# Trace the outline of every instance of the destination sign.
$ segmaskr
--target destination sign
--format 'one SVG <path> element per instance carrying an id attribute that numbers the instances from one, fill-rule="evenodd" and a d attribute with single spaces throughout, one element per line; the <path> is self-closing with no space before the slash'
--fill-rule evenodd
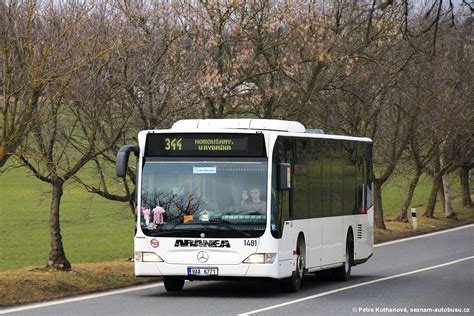
<path id="1" fill-rule="evenodd" d="M 260 134 L 209 134 L 205 133 L 193 134 L 186 133 L 186 134 L 147 134 L 145 153 L 146 156 L 177 156 L 182 157 L 187 156 L 191 157 L 202 156 L 212 156 L 216 157 L 221 156 L 258 157 L 262 157 L 266 156 L 264 137 Z"/>

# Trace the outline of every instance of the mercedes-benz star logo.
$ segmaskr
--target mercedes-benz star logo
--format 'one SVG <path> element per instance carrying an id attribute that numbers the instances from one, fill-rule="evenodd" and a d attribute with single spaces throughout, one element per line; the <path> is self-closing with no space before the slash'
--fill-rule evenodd
<path id="1" fill-rule="evenodd" d="M 203 263 L 207 262 L 209 258 L 209 254 L 205 251 L 199 251 L 197 255 L 197 258 L 199 262 Z"/>

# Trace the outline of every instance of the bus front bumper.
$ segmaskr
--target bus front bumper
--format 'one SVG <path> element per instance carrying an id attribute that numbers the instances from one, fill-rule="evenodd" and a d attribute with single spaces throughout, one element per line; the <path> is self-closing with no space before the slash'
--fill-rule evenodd
<path id="1" fill-rule="evenodd" d="M 135 276 L 177 276 L 189 279 L 203 279 L 207 278 L 211 279 L 227 278 L 225 277 L 234 278 L 256 277 L 267 278 L 279 278 L 279 263 L 275 262 L 271 264 L 247 264 L 249 263 L 217 265 L 219 264 L 194 264 L 190 265 L 186 264 L 169 264 L 165 262 L 135 262 Z M 199 269 L 202 271 L 205 269 L 215 269 L 211 272 L 217 275 L 193 275 L 190 269 Z"/>

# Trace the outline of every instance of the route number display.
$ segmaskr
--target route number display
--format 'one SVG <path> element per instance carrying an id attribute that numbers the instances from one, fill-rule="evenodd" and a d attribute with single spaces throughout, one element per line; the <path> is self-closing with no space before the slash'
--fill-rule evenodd
<path id="1" fill-rule="evenodd" d="M 185 134 L 151 134 L 147 135 L 145 154 L 147 156 L 190 157 L 203 157 L 208 156 L 219 157 L 266 157 L 266 151 L 263 135 L 257 134 L 209 134 L 201 133 L 197 134 L 191 133 Z"/>
<path id="2" fill-rule="evenodd" d="M 182 150 L 182 138 L 165 138 L 165 150 L 169 151 L 172 150 Z"/>

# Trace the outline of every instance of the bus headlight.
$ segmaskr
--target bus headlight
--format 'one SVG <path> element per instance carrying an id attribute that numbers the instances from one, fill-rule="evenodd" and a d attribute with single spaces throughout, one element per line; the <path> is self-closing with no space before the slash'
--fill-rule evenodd
<path id="1" fill-rule="evenodd" d="M 276 257 L 276 253 L 255 253 L 246 258 L 243 262 L 244 263 L 257 264 L 270 264 L 274 262 Z"/>
<path id="2" fill-rule="evenodd" d="M 136 251 L 135 254 L 135 261 L 142 262 L 163 262 L 163 259 L 156 254 L 157 253 L 149 252 L 142 252 Z"/>

